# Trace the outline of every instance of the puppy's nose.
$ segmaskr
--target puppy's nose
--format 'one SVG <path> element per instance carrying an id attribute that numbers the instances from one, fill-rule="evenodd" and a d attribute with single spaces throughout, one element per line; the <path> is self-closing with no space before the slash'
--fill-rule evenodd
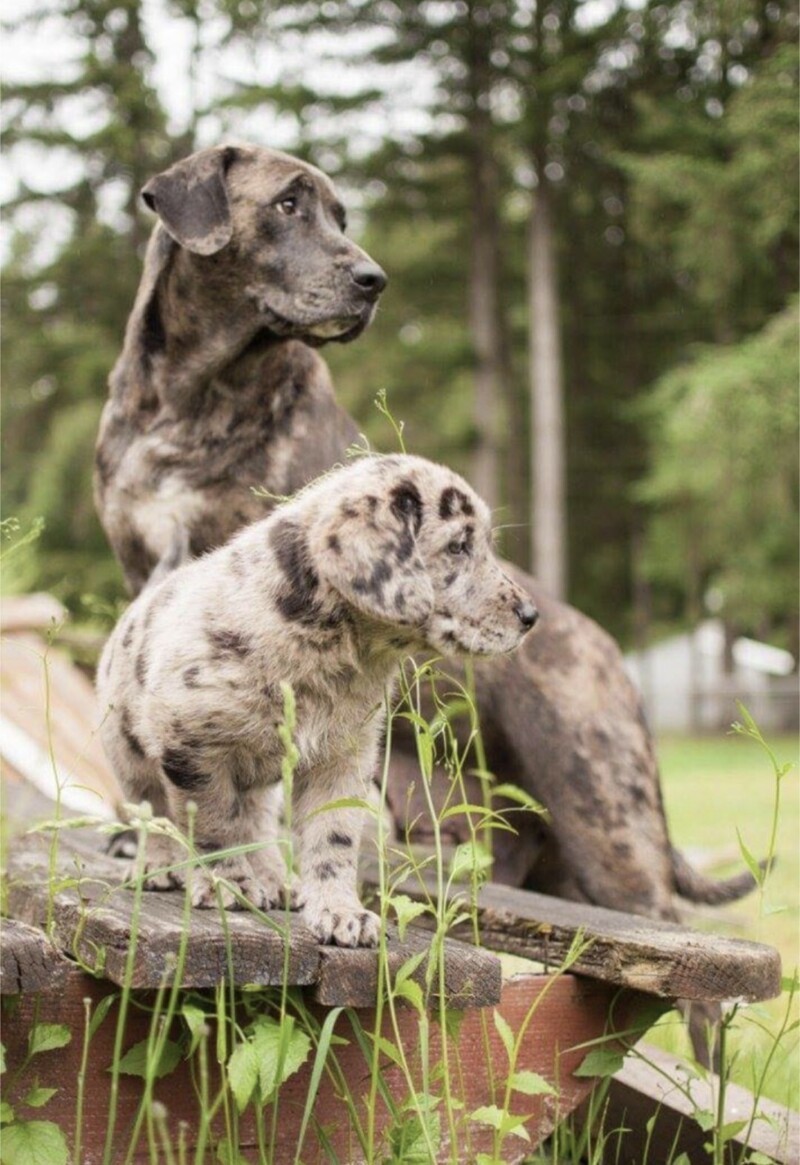
<path id="1" fill-rule="evenodd" d="M 380 266 L 373 262 L 365 260 L 356 264 L 353 268 L 351 273 L 354 281 L 368 298 L 377 298 L 384 290 L 388 281 L 386 274 Z"/>
<path id="2" fill-rule="evenodd" d="M 536 607 L 530 601 L 524 601 L 517 604 L 514 608 L 515 613 L 526 631 L 530 630 L 534 626 L 538 619 L 539 613 Z"/>

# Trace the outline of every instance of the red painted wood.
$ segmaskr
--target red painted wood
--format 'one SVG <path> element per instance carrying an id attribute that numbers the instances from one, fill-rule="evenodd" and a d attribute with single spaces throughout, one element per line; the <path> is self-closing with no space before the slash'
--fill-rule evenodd
<path id="1" fill-rule="evenodd" d="M 504 1142 L 503 1160 L 518 1161 L 588 1094 L 593 1082 L 571 1075 L 586 1053 L 575 1046 L 604 1034 L 612 999 L 617 1024 L 625 1024 L 638 997 L 568 975 L 557 977 L 527 974 L 505 982 L 498 1010 L 515 1034 L 525 1023 L 526 1034 L 516 1068 L 538 1072 L 557 1088 L 558 1097 L 531 1097 L 514 1092 L 510 1110 L 525 1115 L 530 1142 L 514 1135 Z M 75 972 L 65 987 L 51 994 L 20 996 L 4 1005 L 3 1039 L 7 1049 L 6 1099 L 17 1106 L 19 1116 L 56 1121 L 74 1145 L 77 1078 L 84 1021 L 84 996 L 96 1003 L 116 988 Z M 493 1020 L 493 1008 L 465 1012 L 449 1050 L 454 1095 L 465 1105 L 457 1113 L 459 1160 L 473 1163 L 478 1152 L 491 1150 L 491 1131 L 468 1121 L 470 1111 L 496 1102 L 501 1108 L 508 1068 L 505 1050 Z M 117 1008 L 115 1004 L 91 1044 L 85 1094 L 82 1165 L 100 1165 L 109 1113 L 112 1060 Z M 340 1160 L 353 1165 L 366 1159 L 336 1084 L 325 1072 L 314 1108 L 314 1120 L 326 1129 Z M 268 1158 L 272 1165 L 288 1165 L 295 1161 L 298 1135 L 311 1075 L 312 1060 L 285 1084 L 279 1093 L 278 1140 Z M 155 1096 L 166 1107 L 168 1128 L 176 1145 L 180 1122 L 186 1122 L 186 1145 L 195 1145 L 199 1111 L 189 1064 L 185 1062 L 156 1085 Z M 370 1072 L 353 1034 L 350 1018 L 342 1013 L 334 1030 L 349 1043 L 335 1048 L 339 1066 L 358 1105 L 360 1122 L 366 1127 Z M 34 1015 L 37 1022 L 66 1023 L 73 1034 L 69 1047 L 38 1055 L 15 1082 L 14 1073 L 23 1062 Z M 124 1160 L 143 1083 L 137 1077 L 121 1077 L 113 1162 Z M 397 1012 L 399 1036 L 412 1067 L 414 1087 L 422 1089 L 418 1016 L 411 1008 L 401 1005 Z M 384 1058 L 381 1071 L 383 1081 L 398 1104 L 408 1100 L 409 1088 L 401 1069 Z M 149 1016 L 139 1005 L 131 1007 L 123 1046 L 125 1050 L 147 1036 Z M 240 1122 L 240 1146 L 245 1161 L 259 1162 L 254 1118 L 248 1111 Z M 40 1086 L 60 1089 L 44 1109 L 25 1111 L 19 1103 L 35 1079 Z M 329 1160 L 312 1125 L 299 1158 L 306 1165 Z M 381 1099 L 374 1110 L 377 1141 L 388 1132 L 389 1116 Z M 441 1059 L 441 1033 L 436 1022 L 430 1022 L 431 1064 Z M 357 1012 L 365 1031 L 374 1028 L 374 1011 Z M 146 1139 L 141 1140 L 134 1159 L 137 1164 L 149 1161 Z M 398 1042 L 387 1016 L 382 1029 L 385 1036 Z M 212 1027 L 208 1049 L 213 1060 L 216 1037 Z M 451 1160 L 445 1137 L 439 1160 Z M 267 1138 L 272 1114 L 269 1107 L 264 1113 Z M 212 1069 L 212 1097 L 220 1080 Z M 139 994 L 133 997 L 140 1005 L 153 997 Z M 327 1009 L 311 1005 L 321 1021 Z M 222 1136 L 224 1123 L 217 1119 L 214 1128 Z M 434 1079 L 433 1090 L 441 1091 L 441 1082 Z M 384 1153 L 376 1151 L 373 1159 L 380 1162 Z M 210 1148 L 206 1160 L 217 1160 Z"/>

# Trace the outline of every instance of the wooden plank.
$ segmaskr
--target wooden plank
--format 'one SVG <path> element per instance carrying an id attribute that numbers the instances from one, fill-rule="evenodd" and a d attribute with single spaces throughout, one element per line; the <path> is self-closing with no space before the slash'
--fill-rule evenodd
<path id="1" fill-rule="evenodd" d="M 0 927 L 0 995 L 11 995 L 41 991 L 47 988 L 60 987 L 74 970 L 74 965 L 50 942 L 42 931 L 13 919 L 3 918 Z"/>
<path id="2" fill-rule="evenodd" d="M 686 927 L 489 883 L 479 890 L 477 902 L 481 941 L 486 948 L 516 953 L 557 968 L 564 960 L 579 931 L 588 945 L 572 968 L 577 973 L 665 998 L 713 1001 L 738 1000 L 750 1002 L 777 997 L 781 990 L 781 966 L 779 953 L 766 945 L 691 930 Z M 414 878 L 396 889 L 420 901 L 435 896 L 435 884 Z M 375 864 L 368 862 L 363 869 L 368 883 L 377 884 Z M 470 934 L 471 922 L 451 930 L 453 937 Z M 467 897 L 464 890 L 456 887 L 451 896 Z"/>
<path id="3" fill-rule="evenodd" d="M 371 1007 L 375 1004 L 379 954 L 376 950 L 351 951 L 330 947 L 321 949 L 321 963 L 313 997 L 317 1002 L 329 1006 L 346 1004 L 357 1007 Z M 444 939 L 444 994 L 450 1005 L 456 1007 L 483 1007 L 499 1002 L 502 983 L 502 970 L 500 960 L 490 953 L 450 939 Z M 409 928 L 400 942 L 395 928 L 389 928 L 387 935 L 387 964 L 389 973 L 393 979 L 408 960 L 418 954 L 429 955 L 431 948 L 430 934 Z M 429 959 L 425 957 L 410 977 L 424 989 Z M 440 997 L 438 976 L 429 997 L 432 1004 Z"/>
<path id="4" fill-rule="evenodd" d="M 50 897 L 49 835 L 39 834 L 19 839 L 10 849 L 8 868 L 8 911 L 17 920 L 40 927 L 50 918 L 54 942 L 104 978 L 136 988 L 155 988 L 171 980 L 185 925 L 183 891 L 144 893 L 138 917 L 134 917 L 135 895 L 119 884 L 127 865 L 102 851 L 107 838 L 91 830 L 63 829 L 59 836 L 56 869 L 63 885 Z M 184 987 L 210 987 L 231 976 L 237 985 L 316 984 L 319 1001 L 335 1005 L 374 1006 L 378 989 L 378 959 L 375 951 L 322 948 L 296 914 L 270 912 L 265 919 L 246 911 L 226 912 L 191 910 L 182 979 Z M 500 965 L 496 955 L 450 939 L 445 946 L 445 994 L 453 1007 L 483 1007 L 498 1001 L 501 982 Z M 393 929 L 389 932 L 390 964 L 395 970 L 431 944 L 426 934 L 407 933 L 402 944 Z M 135 937 L 136 957 L 129 971 L 129 952 Z M 418 981 L 424 980 L 424 966 L 415 973 Z"/>
<path id="5" fill-rule="evenodd" d="M 620 1024 L 627 1027 L 637 1000 L 604 984 L 563 976 L 522 973 L 505 982 L 497 1011 L 515 1035 L 525 1026 L 515 1070 L 536 1072 L 554 1086 L 555 1094 L 530 1096 L 514 1091 L 510 1110 L 523 1117 L 530 1140 L 513 1136 L 504 1141 L 500 1161 L 519 1163 L 586 1097 L 596 1081 L 571 1074 L 586 1054 L 585 1044 L 604 1034 L 612 999 Z M 13 1105 L 23 1099 L 33 1083 L 56 1090 L 42 1115 L 61 1127 L 71 1148 L 76 1143 L 76 1092 L 88 998 L 91 1012 L 116 987 L 76 972 L 65 988 L 21 996 L 17 1007 L 4 1017 L 3 1034 L 9 1068 L 6 1100 Z M 344 1080 L 355 1103 L 360 1129 L 367 1129 L 371 1066 L 355 1035 L 354 1024 L 369 1034 L 378 1028 L 374 1010 L 343 1013 L 337 1016 L 331 1053 L 337 1058 L 335 1071 L 322 1073 L 311 1123 L 299 1158 L 307 1165 L 322 1165 L 332 1159 L 316 1129 L 324 1127 L 339 1160 L 354 1165 L 365 1162 L 365 1155 L 341 1095 Z M 471 1120 L 469 1115 L 482 1105 L 503 1104 L 509 1062 L 501 1037 L 490 1011 L 466 1010 L 457 1033 L 448 1035 L 447 1054 L 454 1105 L 459 1160 L 472 1163 L 480 1152 L 492 1152 L 492 1130 Z M 118 1010 L 114 1005 L 92 1039 L 86 1070 L 81 1165 L 101 1165 L 112 1100 L 109 1067 L 113 1059 Z M 404 1121 L 413 1110 L 410 1097 L 423 1088 L 419 1017 L 410 1007 L 397 1007 L 394 1022 L 385 1010 L 380 1035 L 403 1048 L 412 1079 L 382 1054 L 379 1068 L 380 1080 Z M 173 1072 L 156 1082 L 153 1098 L 162 1104 L 173 1147 L 182 1125 L 188 1159 L 194 1160 L 200 1120 L 195 1068 L 181 1060 Z M 277 1138 L 270 1159 L 273 1165 L 291 1165 L 297 1158 L 299 1133 L 314 1063 L 313 1051 L 307 1063 L 279 1090 Z M 142 1079 L 124 1074 L 119 1080 L 115 1161 L 127 1155 L 133 1122 L 142 1094 Z M 20 1074 L 34 1023 L 66 1024 L 73 1036 L 68 1046 L 41 1054 Z M 147 1038 L 151 1020 L 147 1002 L 134 993 L 122 1040 L 123 1052 Z M 249 1107 L 238 1122 L 242 1159 L 253 1164 L 262 1160 L 254 1111 Z M 374 1161 L 390 1156 L 386 1140 L 393 1119 L 379 1091 L 373 1112 L 376 1134 Z M 208 1041 L 209 1096 L 215 1097 L 220 1083 L 215 1022 L 210 1017 Z M 444 1063 L 443 1031 L 437 1023 L 430 1024 L 430 1066 Z M 137 1165 L 152 1161 L 144 1131 L 131 1159 Z M 444 1121 L 442 1144 L 435 1160 L 449 1163 L 453 1158 Z M 262 1115 L 263 1141 L 269 1146 L 273 1107 L 267 1105 Z M 218 1107 L 213 1124 L 215 1138 L 225 1135 L 225 1117 Z M 310 1010 L 320 1024 L 329 1012 L 311 1003 Z M 177 1022 L 171 1038 L 181 1039 L 181 1025 Z M 205 1160 L 217 1159 L 211 1146 Z"/>
<path id="6" fill-rule="evenodd" d="M 639 1165 L 646 1158 L 649 1165 L 665 1165 L 683 1152 L 691 1162 L 707 1163 L 709 1158 L 704 1146 L 710 1139 L 693 1118 L 697 1111 L 716 1111 L 719 1082 L 715 1076 L 705 1080 L 688 1072 L 686 1062 L 654 1046 L 641 1042 L 611 1083 L 607 1099 L 603 1106 L 603 1124 L 607 1130 L 624 1128 L 627 1132 L 618 1139 L 612 1135 L 607 1144 L 608 1160 L 616 1165 Z M 726 1085 L 724 1123 L 745 1120 L 749 1124 L 729 1141 L 724 1158 L 726 1165 L 736 1165 L 746 1155 L 745 1150 L 761 1153 L 779 1165 L 800 1165 L 800 1114 L 767 1099 L 758 1100 L 745 1088 L 730 1083 Z M 653 1123 L 651 1135 L 647 1132 L 651 1119 Z"/>

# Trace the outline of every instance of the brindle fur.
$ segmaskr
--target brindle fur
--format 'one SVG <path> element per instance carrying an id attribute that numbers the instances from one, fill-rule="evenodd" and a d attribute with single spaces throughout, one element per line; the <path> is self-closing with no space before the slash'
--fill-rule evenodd
<path id="1" fill-rule="evenodd" d="M 386 276 L 342 231 L 344 211 L 329 180 L 317 170 L 279 152 L 242 146 L 201 151 L 150 182 L 144 196 L 161 217 L 148 247 L 141 285 L 126 332 L 123 351 L 110 377 L 110 398 L 103 413 L 96 455 L 95 489 L 98 512 L 133 593 L 140 591 L 160 562 L 163 571 L 226 540 L 242 526 L 268 513 L 272 503 L 253 494 L 253 486 L 274 495 L 289 495 L 332 465 L 357 434 L 354 424 L 336 403 L 326 366 L 310 345 L 328 338 L 350 341 L 368 325 Z"/>
<path id="2" fill-rule="evenodd" d="M 451 648 L 488 655 L 514 651 L 538 616 L 523 588 L 510 580 L 493 554 L 489 510 L 465 482 L 446 469 L 414 456 L 366 457 L 319 480 L 268 518 L 252 524 L 222 548 L 180 568 L 141 594 L 109 640 L 97 671 L 103 743 L 128 798 L 145 799 L 187 831 L 189 800 L 196 804 L 194 842 L 204 855 L 250 842 L 262 845 L 254 853 L 218 859 L 218 872 L 254 905 L 266 910 L 282 901 L 287 877 L 277 849 L 277 805 L 286 746 L 279 733 L 283 712 L 281 680 L 291 685 L 296 703 L 293 813 L 301 872 L 294 899 L 319 941 L 351 946 L 376 944 L 380 922 L 358 900 L 356 877 L 362 814 L 351 806 L 324 809 L 327 803 L 365 796 L 374 773 L 383 724 L 383 696 L 402 656 L 418 650 Z M 184 882 L 182 850 L 164 835 L 152 838 L 145 859 L 146 885 L 155 890 Z M 205 865 L 192 873 L 192 902 L 211 909 L 218 904 L 213 875 Z M 455 488 L 466 501 L 463 510 L 442 515 L 441 498 Z M 236 891 L 221 884 L 224 904 L 236 905 Z M 150 661 L 144 674 L 136 665 L 142 653 Z M 472 552 L 461 552 L 468 530 Z M 341 535 L 338 550 L 331 547 L 332 534 Z"/>

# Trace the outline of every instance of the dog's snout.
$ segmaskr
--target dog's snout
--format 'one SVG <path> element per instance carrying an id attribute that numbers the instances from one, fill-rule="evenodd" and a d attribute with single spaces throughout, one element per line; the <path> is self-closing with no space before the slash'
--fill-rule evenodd
<path id="1" fill-rule="evenodd" d="M 520 601 L 514 608 L 515 613 L 526 631 L 530 630 L 536 623 L 539 617 L 539 613 L 536 607 L 530 601 Z"/>
<path id="2" fill-rule="evenodd" d="M 374 262 L 365 260 L 358 263 L 352 268 L 352 279 L 364 293 L 371 298 L 377 298 L 384 290 L 388 281 L 386 274 L 380 266 Z"/>

